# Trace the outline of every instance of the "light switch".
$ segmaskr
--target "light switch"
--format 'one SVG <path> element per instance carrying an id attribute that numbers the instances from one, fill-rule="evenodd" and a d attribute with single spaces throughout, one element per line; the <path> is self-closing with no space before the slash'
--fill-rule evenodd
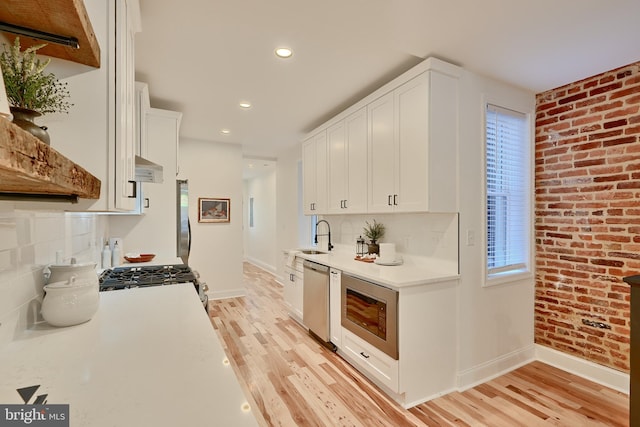
<path id="1" fill-rule="evenodd" d="M 467 246 L 474 246 L 475 244 L 475 232 L 472 230 L 467 230 L 466 237 L 466 242 Z"/>

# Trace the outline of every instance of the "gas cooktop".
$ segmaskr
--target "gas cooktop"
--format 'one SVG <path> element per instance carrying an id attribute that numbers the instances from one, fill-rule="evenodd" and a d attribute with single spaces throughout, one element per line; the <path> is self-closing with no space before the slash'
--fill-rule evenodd
<path id="1" fill-rule="evenodd" d="M 118 267 L 106 270 L 100 276 L 99 281 L 100 291 L 104 291 L 151 286 L 158 286 L 190 282 L 197 283 L 197 276 L 188 265 L 181 264 L 173 265 L 149 266 L 134 266 Z"/>

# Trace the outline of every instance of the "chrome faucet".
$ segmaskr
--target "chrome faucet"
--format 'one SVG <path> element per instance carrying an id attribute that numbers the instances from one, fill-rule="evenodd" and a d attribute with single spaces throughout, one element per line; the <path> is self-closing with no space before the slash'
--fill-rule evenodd
<path id="1" fill-rule="evenodd" d="M 328 236 L 328 252 L 329 250 L 330 252 L 333 247 L 332 243 L 331 242 L 331 237 L 330 224 L 325 220 L 321 220 L 316 223 L 315 232 L 316 230 L 315 236 L 314 243 L 318 245 L 318 236 Z M 327 224 L 328 231 L 327 234 L 318 234 L 318 225 L 323 222 Z"/>

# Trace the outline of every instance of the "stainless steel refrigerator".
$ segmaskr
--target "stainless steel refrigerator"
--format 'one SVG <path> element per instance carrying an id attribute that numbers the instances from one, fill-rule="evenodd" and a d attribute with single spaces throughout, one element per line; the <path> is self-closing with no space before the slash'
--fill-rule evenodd
<path id="1" fill-rule="evenodd" d="M 177 256 L 181 258 L 184 264 L 188 265 L 188 261 L 191 244 L 191 230 L 189 218 L 188 182 L 188 180 L 177 180 L 176 188 L 177 190 L 177 232 L 176 236 L 177 240 Z"/>

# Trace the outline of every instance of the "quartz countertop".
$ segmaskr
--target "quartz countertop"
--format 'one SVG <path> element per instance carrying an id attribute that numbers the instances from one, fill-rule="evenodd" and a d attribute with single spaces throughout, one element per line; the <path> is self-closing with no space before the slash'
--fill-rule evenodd
<path id="1" fill-rule="evenodd" d="M 24 404 L 16 389 L 37 385 L 38 389 L 32 400 L 38 395 L 47 394 L 46 404 L 70 404 L 70 426 L 205 426 L 209 425 L 232 426 L 253 426 L 257 424 L 218 338 L 191 283 L 177 285 L 142 288 L 100 293 L 100 309 L 88 323 L 64 328 L 55 328 L 43 322 L 16 334 L 13 341 L 0 349 L 0 404 Z"/>
<path id="2" fill-rule="evenodd" d="M 292 249 L 286 252 L 297 257 L 338 269 L 345 273 L 399 290 L 403 288 L 458 279 L 459 275 L 455 264 L 441 260 L 424 257 L 405 255 L 399 255 L 404 262 L 400 265 L 389 266 L 355 260 L 355 254 L 349 251 L 339 250 L 321 254 L 304 254 L 301 249 Z"/>

